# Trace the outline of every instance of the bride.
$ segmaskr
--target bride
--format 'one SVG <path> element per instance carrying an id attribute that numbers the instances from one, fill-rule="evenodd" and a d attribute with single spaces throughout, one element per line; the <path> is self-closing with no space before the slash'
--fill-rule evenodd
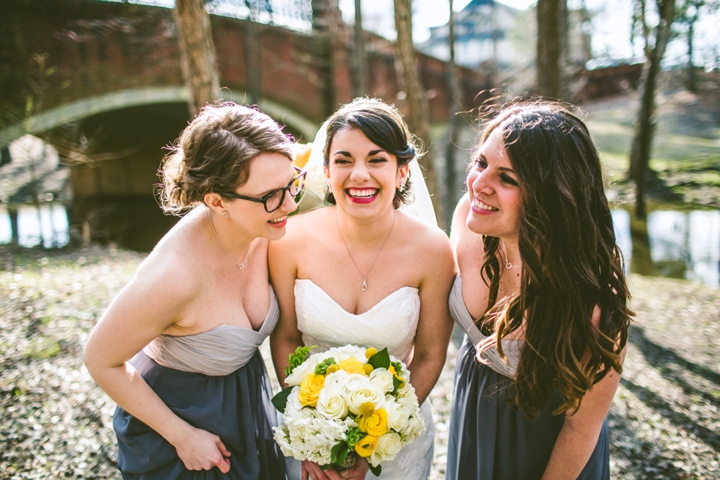
<path id="1" fill-rule="evenodd" d="M 271 337 L 272 356 L 280 382 L 284 384 L 288 355 L 301 345 L 316 345 L 314 352 L 346 344 L 388 349 L 389 353 L 403 360 L 408 366 L 426 423 L 426 431 L 417 441 L 403 449 L 394 460 L 383 464 L 382 479 L 425 479 L 429 475 L 433 454 L 434 427 L 427 398 L 442 369 L 453 324 L 446 305 L 454 274 L 455 266 L 448 238 L 441 230 L 399 209 L 410 197 L 409 164 L 417 155 L 406 125 L 395 108 L 375 99 L 357 99 L 336 112 L 326 124 L 323 169 L 330 191 L 327 200 L 333 205 L 290 218 L 285 238 L 271 244 L 269 256 L 271 278 L 280 303 L 281 319 Z M 303 461 L 301 477 L 298 464 L 290 458 L 289 467 L 301 479 L 374 478 L 365 462 L 358 462 L 352 469 L 338 473 L 331 469 L 322 471 L 317 464 Z"/>

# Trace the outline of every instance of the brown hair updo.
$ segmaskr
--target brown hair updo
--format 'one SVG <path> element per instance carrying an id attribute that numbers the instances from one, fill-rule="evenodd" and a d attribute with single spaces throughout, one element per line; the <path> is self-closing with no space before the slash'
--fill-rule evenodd
<path id="1" fill-rule="evenodd" d="M 361 130 L 369 140 L 397 158 L 398 167 L 404 166 L 419 155 L 414 139 L 400 113 L 396 108 L 385 103 L 381 99 L 358 98 L 343 106 L 330 117 L 327 126 L 323 161 L 325 166 L 329 167 L 330 146 L 336 132 L 344 128 L 356 128 Z M 396 190 L 393 202 L 394 208 L 399 208 L 403 203 L 408 204 L 412 202 L 410 191 L 411 181 L 409 176 L 403 187 Z M 331 191 L 326 199 L 330 204 L 335 204 L 335 199 Z"/>
<path id="2" fill-rule="evenodd" d="M 217 191 L 234 191 L 248 180 L 251 160 L 263 153 L 280 153 L 292 160 L 293 156 L 291 138 L 284 134 L 281 127 L 269 116 L 259 111 L 230 102 L 205 106 L 183 131 L 168 155 L 164 159 L 159 176 L 162 180 L 160 198 L 163 210 L 167 213 L 178 214 L 203 202 L 204 195 Z"/>

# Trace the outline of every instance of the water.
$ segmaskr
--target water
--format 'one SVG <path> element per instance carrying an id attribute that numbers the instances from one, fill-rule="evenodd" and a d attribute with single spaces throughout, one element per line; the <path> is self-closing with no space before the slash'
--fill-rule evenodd
<path id="1" fill-rule="evenodd" d="M 41 204 L 39 212 L 35 206 L 23 205 L 18 207 L 18 222 L 19 244 L 24 247 L 34 247 L 42 243 L 44 248 L 61 248 L 69 243 L 69 228 L 67 212 L 63 205 L 55 203 Z M 5 206 L 0 204 L 0 243 L 10 243 L 12 239 L 12 230 L 10 216 Z"/>
<path id="2" fill-rule="evenodd" d="M 618 244 L 624 255 L 630 271 L 650 275 L 657 275 L 698 281 L 715 288 L 720 288 L 720 210 L 698 210 L 692 211 L 658 210 L 649 213 L 646 224 L 640 223 L 632 219 L 630 214 L 624 210 L 613 210 L 613 217 Z M 645 231 L 647 241 L 643 239 Z"/>
<path id="3" fill-rule="evenodd" d="M 649 275 L 658 275 L 697 281 L 714 288 L 720 288 L 720 210 L 697 210 L 693 211 L 655 210 L 648 215 L 647 223 L 637 223 L 626 210 L 612 211 L 618 244 L 624 255 L 629 271 Z M 104 232 L 102 242 L 112 241 L 124 247 L 148 252 L 152 247 L 172 225 L 174 219 L 163 218 L 155 201 L 139 203 L 133 202 L 120 203 L 124 208 L 116 209 L 127 214 L 122 219 L 116 215 L 108 216 L 105 227 L 93 226 L 95 232 Z M 19 244 L 25 247 L 33 247 L 43 243 L 44 248 L 55 248 L 67 245 L 70 238 L 67 212 L 64 206 L 58 203 L 46 203 L 40 206 L 40 212 L 33 206 L 20 206 L 18 210 Z M 4 205 L 0 205 L 0 243 L 11 243 L 11 229 L 10 218 Z M 121 230 L 117 225 L 125 225 Z M 138 219 L 149 219 L 142 222 Z"/>

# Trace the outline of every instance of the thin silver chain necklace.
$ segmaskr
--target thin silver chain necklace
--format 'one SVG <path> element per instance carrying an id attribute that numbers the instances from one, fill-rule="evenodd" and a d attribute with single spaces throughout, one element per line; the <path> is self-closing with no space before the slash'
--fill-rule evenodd
<path id="1" fill-rule="evenodd" d="M 393 217 L 393 222 L 392 226 L 384 240 L 375 257 L 370 267 L 366 273 L 362 272 L 349 249 L 342 233 L 340 230 L 339 225 L 337 221 L 337 213 L 336 216 L 336 226 L 343 242 L 350 257 L 356 268 L 363 278 L 362 280 L 361 287 L 360 287 L 363 292 L 367 290 L 368 287 L 367 282 L 367 277 L 371 271 L 384 248 L 385 245 L 394 228 L 396 216 Z"/>
<path id="2" fill-rule="evenodd" d="M 246 269 L 248 259 L 249 257 L 250 248 L 248 245 L 248 251 L 245 258 L 243 262 L 237 262 L 233 256 L 226 250 L 219 238 L 217 234 L 211 217 L 210 210 L 208 210 L 208 219 L 215 237 L 218 243 L 227 256 L 232 259 L 234 263 L 236 263 L 240 270 Z"/>

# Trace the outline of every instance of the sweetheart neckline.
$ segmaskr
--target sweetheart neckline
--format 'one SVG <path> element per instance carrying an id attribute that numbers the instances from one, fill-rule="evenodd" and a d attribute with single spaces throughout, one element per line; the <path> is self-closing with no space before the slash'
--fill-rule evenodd
<path id="1" fill-rule="evenodd" d="M 371 312 L 390 298 L 401 291 L 405 289 L 411 289 L 417 292 L 419 288 L 410 286 L 404 286 L 400 287 L 386 296 L 366 311 L 358 314 L 354 313 L 348 311 L 344 308 L 336 301 L 323 289 L 312 280 L 304 278 L 296 278 L 295 282 L 302 281 L 306 281 L 310 283 L 342 311 L 349 315 L 357 317 L 361 317 Z"/>

